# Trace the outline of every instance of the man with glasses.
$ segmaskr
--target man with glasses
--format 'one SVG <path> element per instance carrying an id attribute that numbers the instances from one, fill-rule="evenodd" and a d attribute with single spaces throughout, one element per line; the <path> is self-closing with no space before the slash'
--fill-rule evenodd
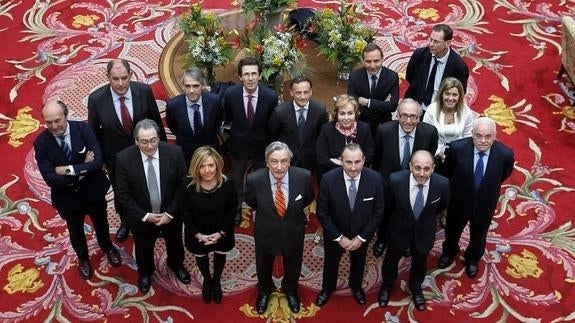
<path id="1" fill-rule="evenodd" d="M 297 167 L 290 167 L 292 152 L 285 143 L 276 141 L 269 144 L 265 150 L 265 158 L 267 167 L 248 174 L 246 182 L 246 203 L 255 210 L 254 232 L 258 294 L 255 307 L 258 314 L 262 315 L 266 312 L 270 296 L 275 288 L 272 276 L 276 254 L 282 256 L 284 275 L 281 284 L 282 290 L 286 295 L 289 308 L 294 314 L 299 312 L 301 302 L 297 290 L 302 263 L 306 218 L 304 210 L 312 201 L 314 196 L 311 181 L 310 171 Z"/>
<path id="2" fill-rule="evenodd" d="M 409 60 L 405 77 L 409 84 L 404 97 L 413 99 L 421 104 L 424 112 L 429 104 L 434 101 L 442 80 L 447 77 L 456 77 L 463 85 L 464 90 L 466 91 L 469 74 L 468 67 L 459 54 L 450 48 L 453 32 L 450 26 L 443 24 L 439 24 L 434 26 L 429 37 L 428 46 L 416 49 Z"/>
<path id="3" fill-rule="evenodd" d="M 485 251 L 487 234 L 497 205 L 502 183 L 511 175 L 514 165 L 514 152 L 502 143 L 496 140 L 496 123 L 488 117 L 480 117 L 473 122 L 472 138 L 464 138 L 451 142 L 450 152 L 446 158 L 445 164 L 446 174 L 450 180 L 451 193 L 450 202 L 448 207 L 445 234 L 446 238 L 443 244 L 443 251 L 438 263 L 438 268 L 445 268 L 452 264 L 459 250 L 459 241 L 464 228 L 469 222 L 469 243 L 464 253 L 465 261 L 465 270 L 468 277 L 473 278 L 478 274 L 478 264 Z"/>
<path id="4" fill-rule="evenodd" d="M 404 169 L 409 169 L 409 163 L 412 152 L 420 150 L 426 150 L 435 155 L 438 142 L 438 133 L 435 127 L 426 123 L 420 123 L 420 119 L 422 112 L 420 104 L 413 99 L 407 98 L 400 101 L 398 108 L 398 120 L 389 121 L 379 126 L 376 133 L 375 142 L 374 169 L 380 172 L 386 185 L 389 183 L 389 175 L 394 172 Z M 380 256 L 383 252 L 386 244 L 386 238 L 389 222 L 388 217 L 385 217 L 380 226 L 378 231 L 377 238 L 373 251 L 376 257 Z M 386 205 L 386 215 L 388 210 Z"/>
<path id="5" fill-rule="evenodd" d="M 182 239 L 182 222 L 178 215 L 177 195 L 182 187 L 186 174 L 185 163 L 181 147 L 160 141 L 160 131 L 158 126 L 153 120 L 145 119 L 137 123 L 134 128 L 135 144 L 121 151 L 116 157 L 117 189 L 118 198 L 133 231 L 136 260 L 138 267 L 138 288 L 143 293 L 147 293 L 151 286 L 153 274 L 155 270 L 154 249 L 156 240 L 161 233 L 165 241 L 167 256 L 167 265 L 175 274 L 177 279 L 184 284 L 190 283 L 190 275 L 183 265 L 184 257 L 184 251 Z"/>

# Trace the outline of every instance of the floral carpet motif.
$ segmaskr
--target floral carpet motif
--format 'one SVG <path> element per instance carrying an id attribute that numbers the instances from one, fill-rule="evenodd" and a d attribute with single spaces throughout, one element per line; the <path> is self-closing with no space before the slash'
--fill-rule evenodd
<path id="1" fill-rule="evenodd" d="M 368 306 L 360 307 L 352 299 L 345 280 L 349 259 L 343 258 L 337 292 L 326 306 L 319 308 L 312 303 L 321 285 L 323 249 L 316 239 L 317 222 L 312 214 L 305 242 L 305 256 L 300 285 L 303 307 L 299 314 L 290 313 L 285 296 L 275 291 L 265 315 L 255 313 L 256 283 L 250 211 L 246 211 L 243 227 L 236 231 L 236 248 L 230 253 L 223 279 L 224 301 L 220 306 L 201 302 L 201 276 L 190 253 L 185 264 L 192 274 L 192 284 L 182 285 L 167 268 L 161 238 L 156 247 L 157 270 L 151 292 L 143 296 L 136 287 L 137 275 L 132 240 L 118 245 L 125 263 L 119 268 L 112 268 L 98 247 L 89 221 L 85 226 L 95 276 L 86 282 L 77 275 L 76 258 L 70 245 L 64 221 L 50 205 L 50 194 L 34 162 L 32 142 L 42 129 L 40 107 L 48 98 L 59 98 L 68 104 L 72 120 L 85 120 L 88 93 L 105 83 L 105 65 L 111 57 L 123 57 L 130 61 L 137 80 L 151 84 L 163 115 L 167 96 L 159 80 L 157 64 L 163 48 L 177 30 L 177 16 L 192 4 L 185 0 L 119 1 L 8 0 L 0 3 L 0 38 L 4 45 L 0 67 L 4 80 L 0 86 L 0 153 L 2 157 L 0 183 L 0 320 L 4 322 L 77 321 L 208 322 L 233 321 L 396 322 L 413 321 L 558 322 L 575 320 L 572 301 L 575 297 L 575 230 L 573 226 L 575 178 L 573 165 L 575 125 L 574 87 L 567 78 L 556 79 L 561 53 L 560 16 L 575 15 L 575 1 L 465 0 L 452 1 L 396 0 L 356 1 L 369 14 L 364 23 L 378 31 L 377 40 L 386 51 L 384 64 L 400 74 L 403 94 L 405 68 L 413 49 L 426 45 L 431 25 L 444 22 L 455 27 L 453 47 L 463 56 L 471 71 L 466 100 L 476 112 L 494 119 L 499 127 L 498 139 L 515 149 L 516 159 L 515 172 L 502 189 L 496 214 L 487 241 L 487 248 L 477 279 L 467 279 L 460 261 L 445 269 L 435 267 L 444 236 L 440 229 L 429 260 L 429 271 L 423 287 L 428 309 L 424 312 L 415 311 L 407 292 L 408 258 L 399 263 L 401 273 L 388 308 L 380 308 L 375 300 L 381 280 L 381 258 L 368 258 L 364 286 L 368 294 Z M 300 0 L 299 7 L 337 7 L 337 1 Z M 204 8 L 219 12 L 232 6 L 231 1 L 204 1 Z M 112 233 L 119 224 L 109 192 L 109 216 Z M 466 230 L 460 244 L 468 244 Z M 281 278 L 280 265 L 274 275 Z"/>

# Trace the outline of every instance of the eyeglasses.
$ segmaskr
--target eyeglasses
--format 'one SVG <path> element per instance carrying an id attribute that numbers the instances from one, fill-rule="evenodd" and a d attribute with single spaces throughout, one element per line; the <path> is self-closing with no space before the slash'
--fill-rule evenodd
<path id="1" fill-rule="evenodd" d="M 399 117 L 400 120 L 405 121 L 409 120 L 414 121 L 419 119 L 419 116 L 414 114 L 409 115 L 405 114 L 400 114 Z"/>
<path id="2" fill-rule="evenodd" d="M 154 145 L 158 143 L 158 138 L 156 137 L 149 139 L 138 139 L 138 143 L 145 146 L 150 145 L 148 144 Z"/>

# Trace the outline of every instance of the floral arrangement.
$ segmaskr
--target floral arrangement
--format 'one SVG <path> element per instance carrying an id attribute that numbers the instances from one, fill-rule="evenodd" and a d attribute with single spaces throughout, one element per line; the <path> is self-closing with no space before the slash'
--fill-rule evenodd
<path id="1" fill-rule="evenodd" d="M 362 53 L 365 46 L 374 40 L 376 32 L 372 29 L 363 25 L 359 16 L 364 14 L 360 6 L 346 0 L 341 0 L 340 9 L 336 12 L 330 8 L 321 9 L 316 12 L 316 16 L 312 24 L 312 28 L 317 34 L 317 39 L 319 42 L 318 51 L 326 57 L 329 62 L 340 64 L 340 70 L 345 70 L 349 73 L 353 66 L 362 59 Z"/>
<path id="2" fill-rule="evenodd" d="M 270 30 L 266 26 L 262 24 L 260 19 L 256 17 L 250 22 L 246 26 L 242 35 L 235 29 L 236 38 L 232 42 L 235 48 L 242 49 L 245 54 L 258 58 L 262 67 L 262 79 L 269 85 L 273 87 L 280 93 L 282 93 L 284 78 L 302 74 L 307 70 L 305 57 L 301 50 L 305 46 L 304 37 L 292 27 L 282 24 L 274 26 L 274 30 Z"/>
<path id="3" fill-rule="evenodd" d="M 241 8 L 247 13 L 252 13 L 256 14 L 259 13 L 265 15 L 269 13 L 279 9 L 283 7 L 291 6 L 297 3 L 297 0 L 237 0 L 231 4 L 237 5 L 241 5 Z"/>
<path id="4" fill-rule="evenodd" d="M 180 19 L 180 27 L 184 34 L 186 42 L 188 43 L 188 53 L 187 58 L 188 64 L 205 69 L 207 81 L 209 85 L 215 81 L 214 67 L 223 66 L 230 62 L 234 56 L 234 51 L 228 39 L 228 35 L 221 26 L 221 21 L 219 17 L 212 12 L 203 13 L 200 4 L 196 3 L 191 5 L 190 10 L 182 15 Z"/>

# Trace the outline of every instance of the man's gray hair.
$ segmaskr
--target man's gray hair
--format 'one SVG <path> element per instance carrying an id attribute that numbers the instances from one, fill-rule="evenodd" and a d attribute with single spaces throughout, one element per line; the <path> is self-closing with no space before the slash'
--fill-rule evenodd
<path id="1" fill-rule="evenodd" d="M 184 71 L 181 79 L 181 83 L 183 84 L 186 77 L 196 81 L 202 84 L 203 85 L 205 85 L 206 80 L 204 72 L 199 68 L 195 67 L 192 67 L 185 70 Z"/>
<path id="2" fill-rule="evenodd" d="M 265 158 L 267 162 L 269 155 L 276 151 L 285 150 L 287 151 L 290 159 L 290 161 L 293 156 L 293 153 L 287 144 L 284 143 L 280 141 L 274 141 L 267 146 L 265 150 Z"/>
<path id="3" fill-rule="evenodd" d="M 158 125 L 155 121 L 146 118 L 138 122 L 134 128 L 133 133 L 134 138 L 138 140 L 138 135 L 141 129 L 142 130 L 155 129 L 157 135 L 159 136 L 160 132 L 160 130 Z"/>

